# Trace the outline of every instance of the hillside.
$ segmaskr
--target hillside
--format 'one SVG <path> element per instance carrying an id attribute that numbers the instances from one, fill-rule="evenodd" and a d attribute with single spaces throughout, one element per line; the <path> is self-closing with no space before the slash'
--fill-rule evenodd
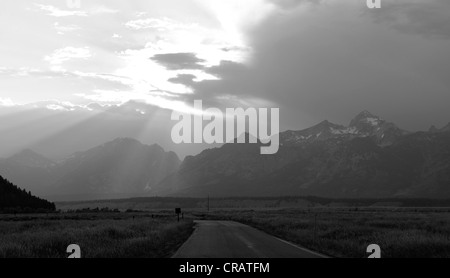
<path id="1" fill-rule="evenodd" d="M 31 195 L 31 193 L 19 188 L 7 180 L 0 176 L 0 211 L 5 211 L 10 210 L 31 212 L 33 211 L 40 210 L 55 211 L 55 205 L 47 201 Z"/>
<path id="2" fill-rule="evenodd" d="M 175 152 L 167 152 L 158 145 L 145 145 L 136 140 L 129 138 L 117 138 L 117 139 L 84 151 L 78 152 L 60 161 L 54 162 L 30 150 L 26 150 L 6 159 L 0 160 L 0 174 L 13 182 L 34 193 L 52 200 L 73 200 L 118 198 L 144 196 L 153 186 L 172 173 L 176 172 L 181 162 Z"/>

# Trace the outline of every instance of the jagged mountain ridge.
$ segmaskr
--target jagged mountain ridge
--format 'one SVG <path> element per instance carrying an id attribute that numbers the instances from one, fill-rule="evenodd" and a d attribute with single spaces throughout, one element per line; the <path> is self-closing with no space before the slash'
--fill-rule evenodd
<path id="1" fill-rule="evenodd" d="M 309 142 L 313 142 L 319 140 L 326 140 L 331 138 L 348 139 L 352 139 L 358 137 L 373 137 L 378 144 L 384 146 L 392 144 L 398 137 L 408 134 L 408 132 L 399 128 L 394 124 L 386 121 L 377 116 L 373 115 L 367 111 L 363 111 L 356 116 L 350 123 L 349 126 L 344 126 L 332 123 L 326 120 L 312 127 L 298 131 L 287 131 L 280 134 L 283 143 L 290 144 Z"/>
<path id="2" fill-rule="evenodd" d="M 294 195 L 313 195 L 327 197 L 396 197 L 407 196 L 441 198 L 446 196 L 450 198 L 450 189 L 444 184 L 450 184 L 450 132 L 432 133 L 427 132 L 409 133 L 378 117 L 364 111 L 356 116 L 347 127 L 324 121 L 313 127 L 299 131 L 287 131 L 280 134 L 280 150 L 276 155 L 265 156 L 259 155 L 259 146 L 254 144 L 227 144 L 220 148 L 207 150 L 196 156 L 186 158 L 178 172 L 170 176 L 155 187 L 154 194 L 160 194 L 198 197 L 207 195 L 224 196 L 271 196 Z"/>
<path id="3" fill-rule="evenodd" d="M 430 127 L 429 132 L 435 133 L 442 132 L 449 132 L 450 130 L 450 123 L 447 124 L 447 125 L 440 129 L 436 128 L 434 125 Z"/>
<path id="4" fill-rule="evenodd" d="M 258 196 L 313 195 L 327 197 L 427 197 L 435 198 L 450 197 L 448 186 L 450 182 L 450 158 L 449 133 L 446 128 L 414 133 L 408 132 L 364 110 L 354 118 L 347 127 L 324 121 L 310 128 L 298 131 L 288 131 L 280 133 L 280 151 L 274 155 L 260 155 L 260 144 L 225 144 L 220 148 L 208 149 L 198 155 L 187 157 L 182 164 L 174 153 L 164 151 L 159 145 L 147 146 L 133 139 L 120 138 L 84 152 L 79 152 L 64 160 L 54 163 L 38 154 L 27 151 L 0 162 L 0 173 L 23 182 L 14 182 L 26 185 L 27 191 L 32 185 L 41 196 L 56 195 L 66 195 L 73 199 L 102 199 L 129 196 L 162 196 L 166 195 L 203 197 L 209 194 L 215 196 Z"/>

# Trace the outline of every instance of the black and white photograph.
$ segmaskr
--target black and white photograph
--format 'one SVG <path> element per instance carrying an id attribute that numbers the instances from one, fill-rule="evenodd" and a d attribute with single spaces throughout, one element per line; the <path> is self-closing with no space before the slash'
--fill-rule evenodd
<path id="1" fill-rule="evenodd" d="M 295 266 L 314 258 L 388 259 L 393 258 L 450 258 L 450 1 L 444 0 L 17 0 L 0 2 L 0 266 L 8 259 L 67 259 L 118 258 L 144 259 L 156 266 L 169 262 L 172 273 L 208 276 L 239 273 L 277 274 L 276 258 Z"/>

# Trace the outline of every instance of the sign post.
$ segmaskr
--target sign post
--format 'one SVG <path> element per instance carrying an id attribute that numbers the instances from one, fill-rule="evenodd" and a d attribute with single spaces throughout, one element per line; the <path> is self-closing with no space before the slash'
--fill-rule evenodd
<path id="1" fill-rule="evenodd" d="M 180 219 L 181 209 L 181 208 L 175 208 L 175 213 L 177 214 L 178 218 L 178 223 Z"/>

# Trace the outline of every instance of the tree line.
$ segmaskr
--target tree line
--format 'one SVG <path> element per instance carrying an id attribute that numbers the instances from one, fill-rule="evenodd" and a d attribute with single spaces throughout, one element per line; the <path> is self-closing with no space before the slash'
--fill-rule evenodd
<path id="1" fill-rule="evenodd" d="M 6 212 L 10 211 L 17 212 L 26 212 L 49 211 L 55 211 L 56 209 L 55 204 L 43 199 L 37 197 L 32 195 L 31 192 L 22 189 L 0 176 L 0 212 Z"/>

